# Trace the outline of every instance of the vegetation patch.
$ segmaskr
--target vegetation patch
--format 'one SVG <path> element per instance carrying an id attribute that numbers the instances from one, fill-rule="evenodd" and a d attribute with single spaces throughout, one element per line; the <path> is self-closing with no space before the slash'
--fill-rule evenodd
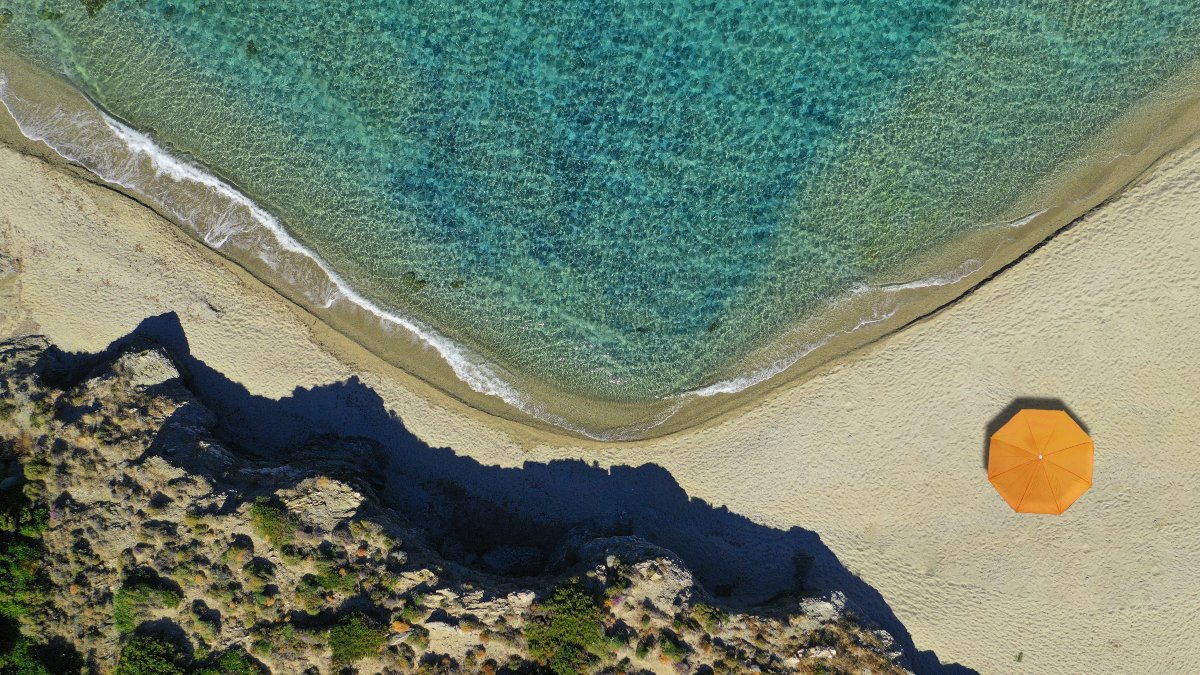
<path id="1" fill-rule="evenodd" d="M 387 641 L 387 631 L 374 623 L 371 619 L 360 613 L 345 615 L 330 632 L 330 646 L 335 664 L 349 664 L 379 653 Z"/>
<path id="2" fill-rule="evenodd" d="M 48 512 L 44 507 L 33 504 L 21 491 L 9 490 L 0 494 L 0 619 L 14 622 L 19 617 L 28 613 L 31 608 L 44 604 L 49 587 L 43 568 L 43 555 L 44 549 L 41 538 L 48 526 Z"/>
<path id="3" fill-rule="evenodd" d="M 157 585 L 150 581 L 139 579 L 131 579 L 115 593 L 113 601 L 113 622 L 119 633 L 124 634 L 131 633 L 137 626 L 140 617 L 148 608 L 177 608 L 182 600 L 182 596 L 178 591 Z"/>
<path id="4" fill-rule="evenodd" d="M 41 539 L 49 524 L 48 510 L 42 506 L 33 504 L 21 491 L 10 490 L 0 493 L 0 674 L 40 675 L 46 673 L 79 672 L 82 662 L 78 652 L 69 645 L 47 645 L 19 633 L 19 618 L 35 613 L 48 604 L 51 588 L 45 573 L 44 546 Z"/>
<path id="5" fill-rule="evenodd" d="M 114 675 L 184 675 L 185 671 L 182 665 L 183 656 L 175 645 L 160 639 L 145 636 L 132 638 L 122 650 Z"/>
<path id="6" fill-rule="evenodd" d="M 38 481 L 42 481 L 47 478 L 50 473 L 52 467 L 48 459 L 45 455 L 39 453 L 28 460 L 23 467 L 23 472 L 26 479 L 31 482 Z"/>
<path id="7" fill-rule="evenodd" d="M 6 675 L 47 675 L 63 673 L 80 673 L 85 665 L 82 657 L 74 648 L 64 643 L 51 645 L 39 643 L 27 637 L 22 636 L 17 639 L 15 643 L 0 650 L 0 671 Z"/>
<path id="8" fill-rule="evenodd" d="M 692 606 L 691 612 L 692 618 L 696 620 L 704 629 L 710 633 L 714 631 L 729 618 L 728 613 L 712 605 L 702 603 L 698 603 Z"/>
<path id="9" fill-rule="evenodd" d="M 680 663 L 686 658 L 688 651 L 687 647 L 681 643 L 677 637 L 664 631 L 659 642 L 659 649 L 664 659 L 672 663 Z"/>
<path id="10" fill-rule="evenodd" d="M 268 670 L 249 656 L 243 650 L 234 648 L 224 652 L 209 665 L 195 670 L 195 675 L 270 675 Z"/>
<path id="11" fill-rule="evenodd" d="M 25 539 L 8 535 L 0 544 L 0 616 L 9 619 L 14 619 L 26 613 L 31 605 L 38 604 L 44 600 L 45 582 L 41 574 L 42 554 L 40 545 Z"/>
<path id="12" fill-rule="evenodd" d="M 357 589 L 357 575 L 350 573 L 347 569 L 338 567 L 329 563 L 318 563 L 316 574 L 309 574 L 302 577 L 297 587 L 297 595 L 311 613 L 316 613 L 331 593 L 351 594 Z"/>
<path id="13" fill-rule="evenodd" d="M 542 605 L 543 614 L 530 624 L 526 632 L 530 656 L 559 675 L 568 675 L 580 672 L 593 654 L 599 651 L 604 643 L 600 609 L 594 598 L 585 592 L 576 579 L 556 589 L 550 600 Z"/>
<path id="14" fill-rule="evenodd" d="M 426 613 L 422 606 L 424 602 L 424 597 L 420 594 L 413 594 L 406 602 L 400 611 L 399 617 L 402 622 L 409 624 L 415 624 L 422 620 Z"/>
<path id="15" fill-rule="evenodd" d="M 277 549 L 282 549 L 293 542 L 296 526 L 294 522 L 286 510 L 273 504 L 267 498 L 259 498 L 250 508 L 250 521 L 255 532 L 269 542 Z"/>

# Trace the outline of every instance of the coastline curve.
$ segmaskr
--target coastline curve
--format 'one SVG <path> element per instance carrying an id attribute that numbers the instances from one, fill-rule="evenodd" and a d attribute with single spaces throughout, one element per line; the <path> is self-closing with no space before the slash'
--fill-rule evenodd
<path id="1" fill-rule="evenodd" d="M 373 352 L 468 405 L 496 415 L 598 441 L 638 440 L 667 434 L 713 420 L 818 367 L 911 323 L 964 293 L 1128 183 L 1193 132 L 1177 109 L 1172 117 L 1158 108 L 1152 116 L 1161 120 L 1158 132 L 1100 165 L 1083 167 L 1074 183 L 1102 177 L 1080 195 L 1075 184 L 1049 186 L 1035 203 L 1018 205 L 1025 215 L 980 227 L 971 243 L 957 242 L 955 250 L 970 249 L 976 254 L 946 272 L 943 250 L 916 267 L 926 272 L 914 280 L 885 281 L 853 289 L 848 295 L 830 301 L 828 310 L 790 329 L 780 339 L 757 350 L 736 365 L 739 374 L 641 406 L 614 405 L 580 424 L 557 410 L 580 410 L 595 403 L 564 395 L 538 383 L 528 383 L 419 320 L 386 309 L 358 292 L 318 255 L 292 236 L 281 222 L 230 183 L 156 144 L 152 137 L 108 115 L 82 93 L 71 88 L 80 105 L 74 110 L 33 100 L 13 91 L 9 69 L 0 68 L 0 100 L 28 139 L 37 141 L 180 225 L 184 231 L 242 267 L 281 294 Z M 380 333 L 406 347 L 400 358 L 371 340 L 369 333 Z M 414 371 L 411 363 L 431 350 L 444 366 Z M 1155 103 L 1161 108 L 1197 106 L 1197 96 Z M 1111 129 L 1106 135 L 1127 145 L 1136 136 Z M 451 371 L 455 383 L 439 375 L 438 369 Z M 1107 166 L 1123 159 L 1124 173 Z M 561 405 L 555 410 L 544 402 L 557 400 Z"/>

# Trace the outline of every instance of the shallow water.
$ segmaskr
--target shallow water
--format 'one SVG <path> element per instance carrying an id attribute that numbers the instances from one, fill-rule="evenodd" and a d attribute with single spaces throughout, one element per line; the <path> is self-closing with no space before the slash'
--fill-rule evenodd
<path id="1" fill-rule="evenodd" d="M 1037 202 L 1036 187 L 1070 169 L 1092 137 L 1200 56 L 1200 7 L 1193 2 L 645 2 L 487 3 L 279 0 L 241 2 L 111 0 L 92 16 L 75 0 L 0 2 L 11 18 L 0 40 L 31 60 L 61 72 L 104 108 L 161 144 L 238 186 L 364 295 L 382 307 L 416 318 L 503 368 L 585 397 L 630 402 L 737 386 L 738 376 L 762 367 L 747 355 L 866 283 L 897 289 L 971 274 L 988 251 L 959 251 L 934 274 L 912 262 L 956 237 L 1048 207 Z M 859 319 L 870 323 L 895 311 L 884 306 Z"/>

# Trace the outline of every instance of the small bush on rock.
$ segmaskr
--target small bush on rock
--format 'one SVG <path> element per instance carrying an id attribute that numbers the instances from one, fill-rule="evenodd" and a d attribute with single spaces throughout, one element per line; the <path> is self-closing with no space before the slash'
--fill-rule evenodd
<path id="1" fill-rule="evenodd" d="M 702 603 L 697 603 L 691 607 L 691 614 L 693 618 L 703 626 L 705 630 L 711 633 L 715 630 L 724 622 L 728 620 L 729 616 L 727 612 L 708 604 Z"/>
<path id="2" fill-rule="evenodd" d="M 177 608 L 182 599 L 178 592 L 167 588 L 158 588 L 139 582 L 127 582 L 126 586 L 119 589 L 113 597 L 113 622 L 119 633 L 127 634 L 133 631 L 143 610 L 150 607 L 163 608 Z"/>
<path id="3" fill-rule="evenodd" d="M 16 639 L 15 643 L 0 648 L 0 673 L 7 675 L 56 675 L 60 673 L 79 673 L 84 667 L 83 659 L 73 648 L 65 644 L 40 644 L 29 638 L 23 636 Z M 0 632 L 7 632 L 8 627 L 4 627 Z"/>
<path id="4" fill-rule="evenodd" d="M 250 521 L 256 533 L 271 543 L 277 550 L 292 543 L 296 528 L 295 524 L 285 510 L 273 505 L 267 498 L 259 498 L 250 508 Z"/>
<path id="5" fill-rule="evenodd" d="M 269 671 L 254 660 L 241 649 L 234 648 L 223 653 L 210 665 L 195 671 L 195 675 L 269 675 Z"/>
<path id="6" fill-rule="evenodd" d="M 678 664 L 686 658 L 688 651 L 686 646 L 682 644 L 677 638 L 664 632 L 661 637 L 659 644 L 660 651 L 663 657 L 669 662 Z"/>
<path id="7" fill-rule="evenodd" d="M 359 613 L 345 615 L 330 632 L 330 645 L 333 655 L 333 661 L 337 664 L 348 664 L 376 654 L 382 649 L 387 639 L 387 632 L 367 617 Z"/>
<path id="8" fill-rule="evenodd" d="M 135 637 L 123 648 L 114 675 L 184 675 L 185 671 L 181 665 L 182 656 L 174 645 L 166 641 L 150 637 Z"/>
<path id="9" fill-rule="evenodd" d="M 526 632 L 530 655 L 558 675 L 568 675 L 579 672 L 591 654 L 600 649 L 603 644 L 600 610 L 594 599 L 585 592 L 575 579 L 556 590 L 550 600 L 543 605 L 544 615 L 540 621 L 532 623 Z"/>

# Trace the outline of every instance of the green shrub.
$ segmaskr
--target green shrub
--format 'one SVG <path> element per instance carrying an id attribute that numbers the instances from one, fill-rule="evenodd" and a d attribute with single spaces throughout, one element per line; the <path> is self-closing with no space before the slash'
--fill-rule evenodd
<path id="1" fill-rule="evenodd" d="M 183 598 L 178 592 L 168 588 L 157 587 L 143 581 L 127 581 L 125 585 L 116 592 L 113 601 L 113 622 L 119 633 L 124 634 L 131 633 L 137 625 L 139 617 L 146 608 L 177 608 Z"/>
<path id="2" fill-rule="evenodd" d="M 73 646 L 65 644 L 39 644 L 27 637 L 21 636 L 5 649 L 0 649 L 0 673 L 7 675 L 57 675 L 67 673 L 79 673 L 85 665 L 83 659 Z"/>
<path id="3" fill-rule="evenodd" d="M 710 633 L 720 626 L 724 622 L 728 620 L 729 616 L 727 612 L 708 604 L 702 603 L 697 603 L 691 607 L 691 616 L 698 622 Z"/>
<path id="4" fill-rule="evenodd" d="M 33 508 L 22 508 L 18 515 L 18 531 L 22 536 L 34 539 L 39 539 L 49 526 L 48 510 L 39 506 Z"/>
<path id="5" fill-rule="evenodd" d="M 48 583 L 43 571 L 43 547 L 40 538 L 48 525 L 48 511 L 43 507 L 34 505 L 24 493 L 13 490 L 0 493 L 0 618 L 12 620 L 28 612 L 29 608 L 45 602 Z"/>
<path id="6" fill-rule="evenodd" d="M 250 507 L 250 518 L 251 524 L 256 533 L 272 544 L 277 550 L 292 543 L 296 528 L 295 524 L 288 513 L 283 509 L 274 505 L 266 498 L 260 498 Z"/>
<path id="7" fill-rule="evenodd" d="M 29 415 L 29 423 L 31 427 L 39 429 L 45 427 L 47 423 L 54 415 L 54 407 L 53 402 L 48 399 L 41 399 L 33 403 L 32 409 Z"/>
<path id="8" fill-rule="evenodd" d="M 255 661 L 240 648 L 233 648 L 223 653 L 209 666 L 203 667 L 195 671 L 193 675 L 269 675 L 269 671 Z"/>
<path id="9" fill-rule="evenodd" d="M 295 627 L 290 623 L 279 624 L 273 623 L 260 623 L 250 629 L 250 653 L 260 657 L 279 655 L 295 654 L 304 649 L 306 642 L 298 635 Z"/>
<path id="10" fill-rule="evenodd" d="M 243 569 L 247 585 L 247 589 L 253 593 L 262 593 L 267 587 L 274 577 L 275 571 L 274 566 L 267 560 L 260 558 L 255 558 L 245 565 Z"/>
<path id="11" fill-rule="evenodd" d="M 411 625 L 420 622 L 424 617 L 426 612 L 422 607 L 425 598 L 420 594 L 413 594 L 400 611 L 400 619 L 406 623 Z"/>
<path id="12" fill-rule="evenodd" d="M 575 579 L 556 590 L 551 598 L 541 607 L 545 615 L 530 625 L 526 632 L 530 655 L 559 675 L 568 675 L 579 672 L 588 659 L 588 655 L 598 652 L 604 644 L 600 610 L 594 599 L 585 592 Z"/>
<path id="13" fill-rule="evenodd" d="M 45 479 L 49 474 L 52 467 L 47 457 L 43 454 L 37 454 L 24 465 L 23 470 L 24 477 L 29 481 L 40 481 Z"/>
<path id="14" fill-rule="evenodd" d="M 319 606 L 324 601 L 324 597 L 327 592 L 336 591 L 345 594 L 353 593 L 357 586 L 357 575 L 349 573 L 344 575 L 339 572 L 339 568 L 327 563 L 320 563 L 317 567 L 317 573 L 305 575 L 298 584 L 297 591 L 299 598 L 311 607 Z"/>
<path id="15" fill-rule="evenodd" d="M 30 606 L 43 601 L 46 584 L 41 574 L 42 554 L 40 543 L 9 535 L 5 535 L 0 541 L 0 616 L 12 619 L 25 614 Z"/>
<path id="16" fill-rule="evenodd" d="M 181 663 L 182 657 L 175 645 L 160 639 L 149 637 L 133 637 L 122 650 L 114 675 L 184 675 L 185 671 Z"/>
<path id="17" fill-rule="evenodd" d="M 635 654 L 639 659 L 645 659 L 648 657 L 652 644 L 649 639 L 639 641 L 636 647 Z"/>
<path id="18" fill-rule="evenodd" d="M 321 564 L 318 567 L 318 572 L 313 578 L 316 584 L 325 589 L 349 593 L 355 590 L 357 583 L 357 575 L 349 572 L 342 574 L 339 568 L 333 565 Z"/>
<path id="19" fill-rule="evenodd" d="M 42 662 L 37 653 L 38 645 L 30 639 L 25 637 L 21 637 L 7 650 L 0 654 L 0 671 L 7 675 L 50 675 L 50 671 Z"/>
<path id="20" fill-rule="evenodd" d="M 680 663 L 686 658 L 688 651 L 687 647 L 679 642 L 672 636 L 663 633 L 659 645 L 660 651 L 664 657 L 674 663 Z"/>
<path id="21" fill-rule="evenodd" d="M 386 643 L 388 631 L 379 627 L 367 617 L 358 613 L 343 616 L 338 625 L 330 631 L 330 643 L 334 664 L 345 664 L 354 662 L 378 653 Z"/>

